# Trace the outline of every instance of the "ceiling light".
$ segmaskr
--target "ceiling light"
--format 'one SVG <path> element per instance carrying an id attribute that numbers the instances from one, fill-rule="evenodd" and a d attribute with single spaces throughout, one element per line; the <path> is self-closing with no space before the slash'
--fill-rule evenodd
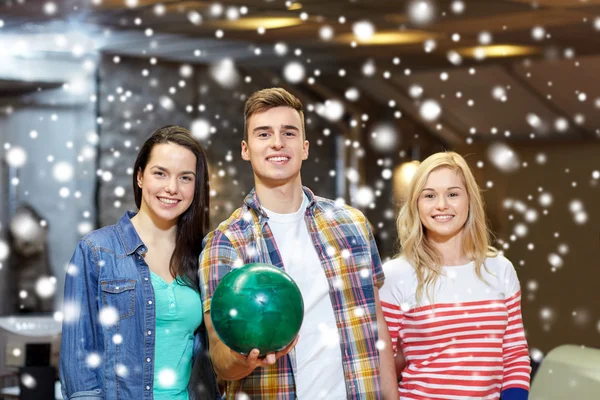
<path id="1" fill-rule="evenodd" d="M 419 31 L 386 31 L 382 32 L 375 32 L 367 39 L 360 40 L 361 45 L 385 45 L 404 44 L 419 43 L 432 37 L 431 32 Z M 347 34 L 343 35 L 339 35 L 335 40 L 339 42 L 348 43 L 356 40 L 356 39 L 354 34 Z"/>
<path id="2" fill-rule="evenodd" d="M 475 58 L 490 57 L 494 58 L 501 57 L 513 57 L 539 53 L 541 49 L 531 46 L 509 45 L 492 45 L 488 46 L 479 46 L 457 49 L 456 51 L 463 56 Z"/>
<path id="3" fill-rule="evenodd" d="M 216 20 L 210 21 L 210 24 L 215 27 L 224 28 L 231 30 L 256 30 L 261 27 L 267 30 L 296 26 L 302 24 L 302 22 L 299 18 L 287 17 L 263 18 L 254 17 L 256 18 L 243 18 L 232 21 L 226 20 Z"/>

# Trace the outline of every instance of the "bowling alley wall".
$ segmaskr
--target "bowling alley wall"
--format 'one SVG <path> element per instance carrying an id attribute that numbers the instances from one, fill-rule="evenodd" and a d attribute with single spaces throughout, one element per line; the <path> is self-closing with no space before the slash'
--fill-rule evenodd
<path id="1" fill-rule="evenodd" d="M 99 126 L 99 169 L 110 173 L 110 180 L 100 179 L 98 191 L 99 195 L 98 209 L 100 225 L 112 224 L 128 209 L 135 209 L 133 196 L 131 171 L 139 145 L 156 129 L 164 125 L 177 124 L 192 130 L 208 152 L 211 178 L 211 227 L 215 227 L 241 205 L 244 198 L 253 186 L 253 177 L 250 163 L 242 160 L 240 154 L 243 135 L 243 108 L 246 97 L 254 91 L 283 83 L 266 77 L 262 80 L 254 74 L 251 82 L 244 82 L 244 74 L 240 73 L 240 82 L 231 88 L 221 86 L 213 80 L 207 67 L 195 66 L 184 71 L 182 77 L 181 64 L 162 62 L 153 65 L 147 60 L 126 59 L 120 58 L 117 64 L 112 56 L 106 56 L 100 65 L 99 82 L 98 111 L 102 122 Z M 336 152 L 333 143 L 335 135 L 342 131 L 340 127 L 334 127 L 330 136 L 318 136 L 319 142 L 310 135 L 312 131 L 321 131 L 327 127 L 320 117 L 307 116 L 308 138 L 311 142 L 309 159 L 303 164 L 303 176 L 305 184 L 312 187 L 318 186 L 320 196 L 335 197 L 335 178 L 328 173 L 336 168 Z"/>
<path id="2" fill-rule="evenodd" d="M 545 353 L 562 343 L 596 345 L 600 334 L 599 316 L 595 287 L 600 280 L 599 225 L 600 219 L 597 207 L 600 187 L 590 174 L 598 167 L 600 145 L 589 145 L 545 143 L 538 141 L 534 145 L 523 142 L 512 144 L 522 158 L 517 161 L 527 166 L 513 171 L 501 171 L 489 162 L 490 146 L 476 143 L 455 149 L 467 157 L 482 189 L 487 205 L 487 215 L 495 237 L 495 244 L 514 264 L 520 277 L 523 296 L 523 315 L 531 349 Z M 99 112 L 103 122 L 99 127 L 99 169 L 112 172 L 112 180 L 99 180 L 99 220 L 102 225 L 117 221 L 124 209 L 134 209 L 130 170 L 139 144 L 154 128 L 168 124 L 178 124 L 190 127 L 207 149 L 211 167 L 211 226 L 215 226 L 237 208 L 253 185 L 251 167 L 239 157 L 243 126 L 243 105 L 247 95 L 258 89 L 285 84 L 265 69 L 238 71 L 238 84 L 231 87 L 223 87 L 213 78 L 209 67 L 194 67 L 192 71 L 182 71 L 181 65 L 162 62 L 152 65 L 148 60 L 122 59 L 115 63 L 113 57 L 107 56 L 100 65 Z M 420 159 L 448 147 L 409 119 L 396 119 L 387 109 L 362 103 L 347 111 L 348 117 L 334 123 L 322 117 L 310 107 L 330 97 L 324 88 L 287 87 L 301 98 L 307 110 L 305 115 L 310 154 L 302 169 L 303 182 L 319 195 L 332 198 L 341 197 L 364 212 L 372 225 L 382 259 L 393 257 L 398 250 L 395 219 L 401 201 L 394 192 L 394 180 L 388 175 L 400 165 L 415 158 Z M 379 121 L 393 121 L 402 133 L 400 141 L 382 149 L 370 144 L 367 137 Z M 586 222 L 577 221 L 577 204 L 585 204 Z M 119 186 L 124 188 L 124 196 L 116 196 L 114 189 Z M 127 101 L 119 101 L 124 94 Z"/>
<path id="3" fill-rule="evenodd" d="M 488 153 L 491 147 L 474 145 L 460 147 L 457 151 L 467 156 L 483 191 L 487 207 L 487 216 L 496 239 L 495 246 L 505 252 L 516 268 L 521 284 L 523 317 L 531 348 L 546 352 L 559 345 L 567 343 L 598 347 L 600 332 L 600 314 L 598 306 L 598 283 L 600 279 L 600 213 L 597 206 L 600 200 L 600 183 L 592 173 L 600 167 L 600 146 L 594 143 L 585 145 L 579 143 L 566 141 L 560 144 L 553 142 L 539 143 L 523 142 L 510 145 L 518 156 L 521 168 L 511 171 L 501 171 L 489 162 Z"/>
<path id="4" fill-rule="evenodd" d="M 121 58 L 116 62 L 113 56 L 104 56 L 99 71 L 98 113 L 102 119 L 99 129 L 98 169 L 112 173 L 111 180 L 100 179 L 98 186 L 98 219 L 101 225 L 114 223 L 126 209 L 134 209 L 130 170 L 139 144 L 156 128 L 168 124 L 179 124 L 190 128 L 207 149 L 211 168 L 211 226 L 215 227 L 240 205 L 253 184 L 252 168 L 240 156 L 243 125 L 243 104 L 248 95 L 261 88 L 282 85 L 297 95 L 304 103 L 307 137 L 310 142 L 309 159 L 303 163 L 302 182 L 320 196 L 342 199 L 365 212 L 372 226 L 382 259 L 389 259 L 398 252 L 395 220 L 401 200 L 395 192 L 394 176 L 399 166 L 414 159 L 424 159 L 431 153 L 451 148 L 409 118 L 396 119 L 388 109 L 365 102 L 355 103 L 354 109 L 347 109 L 345 118 L 333 123 L 317 113 L 315 106 L 331 96 L 324 87 L 288 86 L 267 69 L 237 70 L 237 84 L 227 88 L 218 83 L 209 67 L 195 66 L 191 70 L 183 70 L 181 64 Z M 600 316 L 597 305 L 596 287 L 600 281 L 600 215 L 596 206 L 600 200 L 600 184 L 590 175 L 599 165 L 600 146 L 596 144 L 557 143 L 537 141 L 511 143 L 512 148 L 520 155 L 521 168 L 511 171 L 499 169 L 490 162 L 490 145 L 476 143 L 455 149 L 467 158 L 482 189 L 487 206 L 487 214 L 495 239 L 494 244 L 513 262 L 520 278 L 523 297 L 523 315 L 530 346 L 538 357 L 561 344 L 570 343 L 597 346 L 600 329 Z M 372 145 L 368 136 L 381 125 L 381 121 L 395 124 L 402 134 L 400 139 L 384 148 Z M 125 192 L 114 191 L 121 186 Z"/>
<path id="5" fill-rule="evenodd" d="M 344 117 L 328 119 L 328 114 L 337 112 L 335 104 L 324 104 L 350 87 L 368 84 L 349 76 L 322 83 L 291 85 L 281 80 L 279 72 L 263 68 L 229 70 L 221 64 L 219 70 L 229 72 L 228 79 L 218 80 L 210 66 L 171 63 L 160 60 L 127 58 L 106 54 L 101 59 L 94 77 L 97 87 L 96 102 L 65 106 L 56 112 L 58 117 L 76 121 L 74 130 L 67 131 L 46 122 L 53 139 L 37 138 L 38 153 L 29 154 L 30 159 L 44 160 L 50 153 L 58 160 L 67 158 L 66 144 L 73 141 L 76 149 L 89 148 L 90 153 L 83 163 L 71 160 L 75 168 L 75 182 L 80 193 L 74 207 L 53 208 L 46 184 L 50 172 L 35 170 L 35 176 L 21 176 L 21 182 L 34 182 L 28 186 L 30 202 L 44 210 L 50 226 L 52 267 L 57 277 L 57 298 L 62 296 L 64 268 L 80 236 L 89 230 L 115 223 L 125 211 L 135 209 L 132 190 L 132 167 L 140 144 L 158 127 L 173 124 L 188 127 L 207 149 L 210 167 L 211 207 L 211 228 L 215 227 L 240 205 L 253 184 L 252 169 L 240 156 L 240 143 L 243 137 L 243 107 L 245 99 L 254 91 L 265 87 L 282 86 L 298 96 L 304 102 L 307 138 L 310 142 L 309 157 L 303 164 L 302 179 L 317 195 L 345 201 L 363 211 L 371 223 L 382 259 L 390 259 L 398 250 L 395 221 L 402 200 L 400 195 L 403 167 L 443 149 L 455 150 L 467 158 L 482 189 L 487 206 L 487 216 L 495 238 L 494 243 L 514 264 L 521 282 L 524 322 L 532 354 L 542 355 L 559 345 L 567 343 L 598 347 L 600 335 L 600 315 L 597 286 L 600 279 L 600 181 L 593 172 L 600 170 L 600 145 L 595 142 L 543 141 L 510 141 L 511 147 L 518 156 L 518 168 L 494 165 L 490 154 L 498 150 L 489 142 L 476 142 L 453 147 L 430 134 L 423 125 L 408 117 L 398 115 L 395 109 L 364 99 L 345 103 Z M 55 105 L 45 104 L 40 110 L 21 115 L 15 110 L 11 122 L 27 126 Z M 395 140 L 381 141 L 388 125 L 393 125 L 399 133 Z M 0 115 L 0 126 L 16 138 L 16 125 L 6 125 Z M 4 289 L 4 271 L 0 271 L 0 294 Z M 87 224 L 80 224 L 85 213 Z M 69 201 L 77 192 L 72 189 Z M 7 141 L 18 142 L 9 135 Z M 0 181 L 7 188 L 9 181 Z"/>

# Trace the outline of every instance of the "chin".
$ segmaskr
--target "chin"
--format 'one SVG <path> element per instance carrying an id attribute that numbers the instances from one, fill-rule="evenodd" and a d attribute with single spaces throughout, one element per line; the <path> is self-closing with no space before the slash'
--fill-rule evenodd
<path id="1" fill-rule="evenodd" d="M 460 229 L 456 230 L 439 232 L 436 233 L 441 237 L 448 238 L 452 238 L 460 234 Z"/>
<path id="2" fill-rule="evenodd" d="M 160 218 L 166 221 L 169 221 L 177 219 L 183 212 L 184 211 L 176 210 L 162 210 L 158 209 L 160 210 L 154 210 L 154 214 Z"/>
<path id="3" fill-rule="evenodd" d="M 278 185 L 288 182 L 293 180 L 293 177 L 288 175 L 277 175 L 273 174 L 275 175 L 266 175 L 260 178 L 263 183 L 268 183 Z"/>
<path id="4" fill-rule="evenodd" d="M 429 233 L 439 237 L 450 237 L 454 236 L 460 232 L 460 229 L 448 228 L 450 229 L 438 229 L 438 227 L 426 227 L 426 229 Z"/>

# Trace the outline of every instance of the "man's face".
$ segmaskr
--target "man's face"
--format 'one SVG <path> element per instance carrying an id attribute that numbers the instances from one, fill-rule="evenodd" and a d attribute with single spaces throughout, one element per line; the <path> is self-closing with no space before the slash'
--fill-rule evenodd
<path id="1" fill-rule="evenodd" d="M 268 186 L 280 186 L 296 180 L 300 181 L 300 171 L 302 163 L 308 156 L 309 142 L 304 139 L 304 133 L 302 129 L 302 123 L 299 113 L 291 107 L 282 106 L 273 108 L 263 112 L 252 115 L 247 121 L 248 137 L 247 141 L 242 141 L 242 159 L 250 161 L 255 177 L 255 183 L 261 183 Z"/>

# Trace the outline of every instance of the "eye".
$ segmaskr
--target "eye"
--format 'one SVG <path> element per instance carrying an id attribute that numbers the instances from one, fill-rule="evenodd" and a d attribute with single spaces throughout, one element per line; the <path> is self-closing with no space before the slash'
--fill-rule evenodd
<path id="1" fill-rule="evenodd" d="M 190 182 L 194 180 L 192 176 L 183 176 L 182 179 L 186 181 Z"/>
<path id="2" fill-rule="evenodd" d="M 457 197 L 458 195 L 458 193 L 450 193 L 449 196 L 452 197 Z"/>
<path id="3" fill-rule="evenodd" d="M 268 136 L 268 132 L 261 132 L 257 134 L 257 137 L 263 137 L 263 138 Z"/>
<path id="4" fill-rule="evenodd" d="M 428 198 L 429 199 L 434 197 L 434 195 L 432 194 L 426 194 L 425 193 L 424 198 Z"/>
<path id="5" fill-rule="evenodd" d="M 295 136 L 295 132 L 291 131 L 289 132 L 285 132 L 284 135 L 289 136 Z"/>
<path id="6" fill-rule="evenodd" d="M 155 171 L 153 174 L 157 176 L 164 176 L 164 173 L 161 171 Z"/>

